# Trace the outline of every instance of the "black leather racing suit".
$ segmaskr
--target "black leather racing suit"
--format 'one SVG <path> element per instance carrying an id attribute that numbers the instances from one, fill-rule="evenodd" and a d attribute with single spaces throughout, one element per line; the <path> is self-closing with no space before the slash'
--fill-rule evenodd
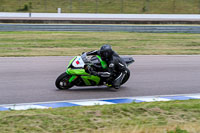
<path id="1" fill-rule="evenodd" d="M 127 66 L 126 64 L 120 57 L 117 53 L 113 51 L 112 56 L 110 56 L 110 58 L 105 60 L 108 66 L 107 70 L 106 71 L 111 74 L 110 75 L 108 79 L 110 79 L 110 81 L 109 82 L 114 86 L 112 87 L 119 88 L 127 72 Z M 94 50 L 96 51 L 91 51 L 86 54 L 88 55 L 97 55 L 101 56 L 99 50 Z M 91 73 L 91 74 L 99 76 L 101 76 L 101 72 L 99 73 L 94 71 L 92 72 Z"/>

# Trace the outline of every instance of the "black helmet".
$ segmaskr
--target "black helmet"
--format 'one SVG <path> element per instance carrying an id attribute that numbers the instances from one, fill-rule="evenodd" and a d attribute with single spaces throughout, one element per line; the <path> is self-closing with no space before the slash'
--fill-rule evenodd
<path id="1" fill-rule="evenodd" d="M 106 61 L 107 61 L 111 58 L 112 58 L 113 51 L 110 45 L 107 44 L 103 45 L 100 49 L 100 54 L 102 59 Z"/>

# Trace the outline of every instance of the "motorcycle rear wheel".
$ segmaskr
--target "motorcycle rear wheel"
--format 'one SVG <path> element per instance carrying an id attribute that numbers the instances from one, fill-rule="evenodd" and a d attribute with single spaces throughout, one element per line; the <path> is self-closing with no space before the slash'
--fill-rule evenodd
<path id="1" fill-rule="evenodd" d="M 69 75 L 65 72 L 61 74 L 56 80 L 55 84 L 58 89 L 62 90 L 66 90 L 72 87 L 74 85 L 71 83 L 69 83 L 69 79 L 71 78 L 71 75 Z"/>
<path id="2" fill-rule="evenodd" d="M 130 71 L 131 70 L 127 69 L 127 73 L 122 81 L 121 85 L 127 82 L 130 76 Z"/>

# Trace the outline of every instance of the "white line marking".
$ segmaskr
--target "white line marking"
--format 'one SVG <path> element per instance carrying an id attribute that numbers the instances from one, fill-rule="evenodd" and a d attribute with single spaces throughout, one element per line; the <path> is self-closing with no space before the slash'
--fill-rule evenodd
<path id="1" fill-rule="evenodd" d="M 143 97 L 139 98 L 135 98 L 135 100 L 139 100 L 147 102 L 161 101 L 170 101 L 170 99 L 163 98 L 151 97 L 153 98 L 149 97 L 150 98 L 146 97 L 141 98 Z M 133 99 L 134 99 L 134 98 L 133 97 Z"/>
<path id="2" fill-rule="evenodd" d="M 86 106 L 99 105 L 111 104 L 115 104 L 114 103 L 102 101 L 84 101 L 82 102 L 71 102 L 69 103 L 77 104 L 82 106 Z"/>
<path id="3" fill-rule="evenodd" d="M 7 108 L 11 110 L 21 110 L 34 109 L 48 109 L 49 107 L 42 106 L 38 105 L 19 105 L 13 106 L 15 105 L 11 106 L 7 106 L 4 108 Z"/>

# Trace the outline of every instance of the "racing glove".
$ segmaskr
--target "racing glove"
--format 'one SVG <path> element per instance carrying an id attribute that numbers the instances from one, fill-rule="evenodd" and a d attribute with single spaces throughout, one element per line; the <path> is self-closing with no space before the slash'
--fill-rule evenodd
<path id="1" fill-rule="evenodd" d="M 111 73 L 107 72 L 98 72 L 94 71 L 94 69 L 89 65 L 85 65 L 84 68 L 86 72 L 92 75 L 103 77 L 110 77 Z"/>

